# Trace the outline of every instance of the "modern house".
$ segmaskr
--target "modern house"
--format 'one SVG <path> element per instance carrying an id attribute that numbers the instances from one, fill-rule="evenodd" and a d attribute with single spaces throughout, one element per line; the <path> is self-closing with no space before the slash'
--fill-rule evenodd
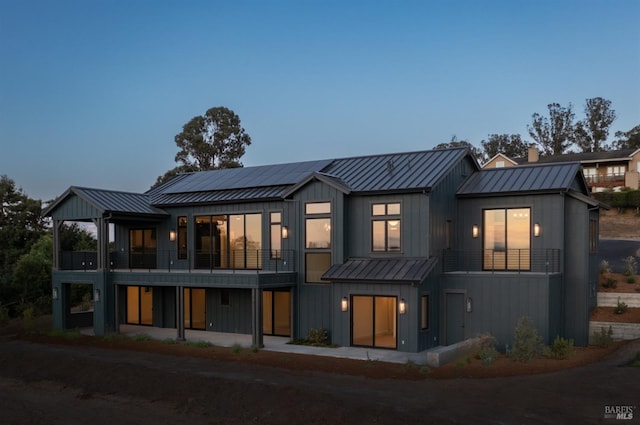
<path id="1" fill-rule="evenodd" d="M 578 163 L 546 164 L 481 170 L 468 149 L 448 149 L 313 161 L 182 174 L 143 194 L 71 187 L 44 211 L 54 223 L 53 311 L 55 328 L 78 327 L 80 319 L 71 312 L 70 295 L 72 284 L 91 284 L 94 296 L 94 311 L 87 321 L 97 335 L 114 332 L 124 323 L 176 329 L 177 338 L 184 338 L 185 329 L 252 334 L 254 344 L 261 345 L 265 334 L 305 339 L 311 329 L 326 329 L 334 344 L 417 352 L 441 345 L 448 345 L 489 332 L 502 344 L 511 344 L 516 321 L 523 316 L 531 317 L 547 344 L 558 335 L 575 339 L 577 345 L 587 345 L 589 315 L 596 301 L 598 205 L 592 198 Z M 61 252 L 59 232 L 65 221 L 88 221 L 97 224 L 98 252 Z"/>
<path id="2" fill-rule="evenodd" d="M 483 164 L 482 168 L 497 168 L 538 163 L 543 164 L 566 162 L 578 162 L 582 165 L 584 174 L 588 184 L 593 192 L 603 191 L 609 189 L 618 189 L 625 187 L 632 189 L 640 189 L 640 149 L 630 149 L 611 151 L 576 153 L 540 156 L 537 148 L 530 146 L 527 157 L 515 158 L 510 158 L 500 153 Z"/>

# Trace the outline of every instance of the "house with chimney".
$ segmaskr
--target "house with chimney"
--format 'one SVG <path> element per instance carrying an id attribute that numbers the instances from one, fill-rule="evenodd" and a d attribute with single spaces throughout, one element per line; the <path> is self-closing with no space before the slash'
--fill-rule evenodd
<path id="1" fill-rule="evenodd" d="M 592 192 L 598 192 L 606 190 L 619 190 L 624 187 L 632 189 L 640 189 L 640 149 L 628 149 L 612 151 L 573 153 L 558 155 L 540 155 L 537 147 L 530 147 L 526 157 L 510 158 L 503 154 L 499 153 L 482 165 L 482 169 L 516 166 L 530 164 L 544 164 L 566 162 L 579 162 L 582 166 L 583 173 Z"/>

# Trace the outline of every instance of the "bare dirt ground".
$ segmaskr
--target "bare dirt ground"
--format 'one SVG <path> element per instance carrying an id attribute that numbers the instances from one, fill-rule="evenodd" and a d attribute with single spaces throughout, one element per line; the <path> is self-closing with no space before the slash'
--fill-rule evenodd
<path id="1" fill-rule="evenodd" d="M 6 327 L 0 339 L 0 422 L 4 424 L 398 424 L 578 424 L 617 423 L 604 418 L 606 406 L 633 406 L 634 419 L 626 423 L 638 423 L 640 368 L 624 366 L 640 352 L 640 341 L 600 348 L 592 347 L 580 349 L 568 360 L 537 359 L 528 365 L 501 358 L 492 366 L 483 366 L 476 358 L 467 358 L 441 368 L 429 370 L 412 364 L 402 365 L 260 351 L 240 350 L 216 347 L 202 348 L 162 342 L 35 334 L 15 336 L 16 328 Z"/>

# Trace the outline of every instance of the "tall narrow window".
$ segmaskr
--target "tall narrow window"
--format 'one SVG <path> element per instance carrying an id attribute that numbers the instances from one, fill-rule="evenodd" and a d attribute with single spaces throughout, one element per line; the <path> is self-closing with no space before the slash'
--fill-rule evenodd
<path id="1" fill-rule="evenodd" d="M 424 294 L 421 298 L 421 330 L 428 330 L 429 326 L 429 296 Z"/>
<path id="2" fill-rule="evenodd" d="M 187 250 L 188 252 L 187 243 L 187 216 L 179 216 L 177 222 L 178 220 L 178 232 L 177 236 L 178 250 L 178 259 L 187 259 Z"/>
<path id="3" fill-rule="evenodd" d="M 530 270 L 530 208 L 518 208 L 516 209 L 497 209 L 484 211 L 484 270 Z"/>
<path id="4" fill-rule="evenodd" d="M 305 224 L 305 246 L 306 250 L 305 261 L 305 281 L 309 283 L 323 283 L 321 277 L 331 265 L 331 203 L 327 202 L 309 203 L 305 204 L 305 211 L 306 215 Z"/>
<path id="5" fill-rule="evenodd" d="M 376 252 L 401 251 L 401 214 L 400 203 L 385 203 L 383 204 L 372 204 L 372 251 Z"/>
<path id="6" fill-rule="evenodd" d="M 274 259 L 279 259 L 282 255 L 281 251 L 282 249 L 282 212 L 270 212 L 270 257 Z"/>

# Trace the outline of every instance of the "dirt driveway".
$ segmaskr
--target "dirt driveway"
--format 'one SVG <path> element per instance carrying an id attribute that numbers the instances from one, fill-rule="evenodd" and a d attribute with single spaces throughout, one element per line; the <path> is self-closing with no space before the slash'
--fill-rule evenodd
<path id="1" fill-rule="evenodd" d="M 636 406 L 640 405 L 640 368 L 620 367 L 640 351 L 640 340 L 630 343 L 598 363 L 555 373 L 507 378 L 426 380 L 374 379 L 303 370 L 296 370 L 239 362 L 86 346 L 44 344 L 3 337 L 0 341 L 0 422 L 4 424 L 356 424 L 589 424 L 621 422 L 603 417 L 608 406 L 632 406 L 633 419 L 623 423 L 640 423 Z"/>

